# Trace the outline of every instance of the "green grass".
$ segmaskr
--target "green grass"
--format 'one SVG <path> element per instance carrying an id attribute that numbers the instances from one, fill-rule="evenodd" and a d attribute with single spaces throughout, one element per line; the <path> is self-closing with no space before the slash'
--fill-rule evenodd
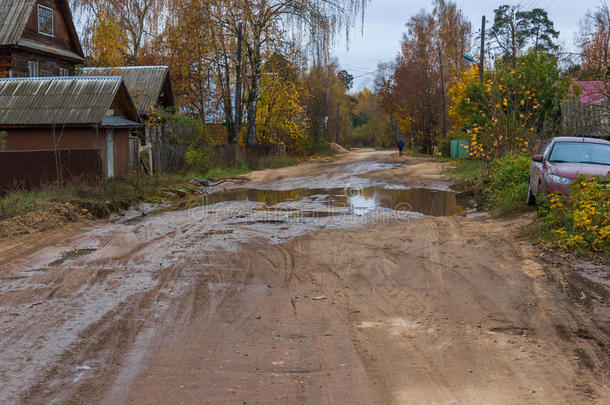
<path id="1" fill-rule="evenodd" d="M 488 162 L 483 160 L 465 159 L 454 160 L 455 165 L 447 171 L 453 176 L 455 189 L 462 192 L 471 192 L 480 207 L 499 213 L 505 213 L 526 208 L 526 198 L 528 183 L 528 173 L 530 161 L 526 156 L 507 155 Z"/>
<path id="2" fill-rule="evenodd" d="M 478 191 L 480 184 L 486 173 L 487 168 L 484 162 L 480 160 L 463 159 L 449 160 L 455 164 L 446 170 L 453 178 L 455 183 L 454 187 L 460 191 L 466 191 L 471 190 Z"/>
<path id="3" fill-rule="evenodd" d="M 221 178 L 234 177 L 249 173 L 251 171 L 249 167 L 246 163 L 241 162 L 240 164 L 226 168 L 221 168 L 219 167 L 208 170 L 202 177 L 209 179 L 217 179 Z"/>
<path id="4" fill-rule="evenodd" d="M 272 169 L 296 165 L 300 162 L 297 159 L 289 155 L 273 155 L 262 159 L 261 163 L 264 168 Z"/>
<path id="5" fill-rule="evenodd" d="M 16 189 L 0 197 L 0 220 L 26 214 L 35 211 L 51 207 L 57 203 L 70 202 L 88 208 L 96 215 L 102 217 L 116 210 L 138 201 L 155 202 L 161 202 L 168 199 L 169 195 L 166 191 L 185 190 L 192 190 L 194 186 L 186 179 L 173 175 L 162 175 L 160 176 L 146 176 L 117 179 L 96 183 L 85 183 L 77 182 L 60 185 L 56 184 L 49 184 L 36 191 L 30 191 L 22 189 Z"/>
<path id="6" fill-rule="evenodd" d="M 150 176 L 130 177 L 122 179 L 114 179 L 97 183 L 84 183 L 76 182 L 62 185 L 56 184 L 48 184 L 35 191 L 16 189 L 9 192 L 0 197 L 0 220 L 6 219 L 26 214 L 35 211 L 49 208 L 58 203 L 71 202 L 88 209 L 95 215 L 101 217 L 140 201 L 155 203 L 166 202 L 171 199 L 172 194 L 179 194 L 175 190 L 183 190 L 189 193 L 194 191 L 194 186 L 189 180 L 194 179 L 218 179 L 239 176 L 251 172 L 251 167 L 243 161 L 229 167 L 221 167 L 213 168 L 204 173 L 194 171 Z M 260 163 L 263 168 L 279 168 L 299 164 L 298 160 L 288 155 L 279 155 L 262 158 Z"/>

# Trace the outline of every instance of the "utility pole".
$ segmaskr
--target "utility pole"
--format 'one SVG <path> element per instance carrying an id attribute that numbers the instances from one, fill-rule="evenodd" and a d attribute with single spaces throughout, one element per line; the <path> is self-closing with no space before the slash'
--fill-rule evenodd
<path id="1" fill-rule="evenodd" d="M 443 139 L 445 139 L 447 134 L 446 121 L 446 100 L 445 87 L 444 68 L 441 48 L 439 47 L 438 54 L 439 52 L 440 72 L 441 79 L 442 101 L 443 126 Z"/>
<path id="2" fill-rule="evenodd" d="M 485 48 L 485 35 L 486 31 L 485 28 L 486 22 L 486 18 L 483 14 L 482 18 L 481 39 L 481 53 L 479 63 L 479 71 L 480 83 L 482 84 L 484 80 L 484 70 Z"/>
<path id="3" fill-rule="evenodd" d="M 241 88 L 242 86 L 241 81 L 242 59 L 243 24 L 241 22 L 238 27 L 237 40 L 237 53 L 236 76 L 235 103 L 234 135 L 235 151 L 236 162 L 239 158 L 239 135 L 241 128 Z"/>

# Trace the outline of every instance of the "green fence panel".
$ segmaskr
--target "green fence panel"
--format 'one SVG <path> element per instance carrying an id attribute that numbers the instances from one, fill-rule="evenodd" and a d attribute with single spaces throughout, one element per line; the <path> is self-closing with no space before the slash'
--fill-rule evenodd
<path id="1" fill-rule="evenodd" d="M 450 143 L 450 147 L 451 157 L 454 158 L 459 158 L 464 157 L 468 155 L 469 142 L 465 140 L 451 140 Z"/>

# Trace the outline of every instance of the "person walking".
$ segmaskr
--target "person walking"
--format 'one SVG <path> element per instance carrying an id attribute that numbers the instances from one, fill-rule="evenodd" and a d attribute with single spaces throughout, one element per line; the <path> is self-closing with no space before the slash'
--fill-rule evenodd
<path id="1" fill-rule="evenodd" d="M 399 152 L 399 156 L 402 156 L 404 147 L 404 142 L 401 137 L 400 139 L 399 137 L 397 145 Z"/>

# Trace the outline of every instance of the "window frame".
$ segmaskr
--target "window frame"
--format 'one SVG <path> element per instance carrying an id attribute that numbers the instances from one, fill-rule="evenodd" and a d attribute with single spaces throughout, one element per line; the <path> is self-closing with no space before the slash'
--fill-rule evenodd
<path id="1" fill-rule="evenodd" d="M 28 60 L 28 73 L 29 77 L 39 77 L 39 62 L 35 60 Z M 32 70 L 35 70 L 35 74 L 32 74 Z"/>
<path id="2" fill-rule="evenodd" d="M 69 69 L 61 67 L 58 70 L 58 75 L 61 77 L 65 77 L 70 76 L 70 72 Z M 65 72 L 65 74 L 61 74 L 64 72 Z"/>
<path id="3" fill-rule="evenodd" d="M 45 36 L 52 37 L 54 38 L 54 11 L 53 9 L 40 4 L 38 4 L 37 11 L 37 19 L 38 33 Z M 50 34 L 41 30 L 41 10 L 50 11 L 51 15 L 51 32 Z"/>

